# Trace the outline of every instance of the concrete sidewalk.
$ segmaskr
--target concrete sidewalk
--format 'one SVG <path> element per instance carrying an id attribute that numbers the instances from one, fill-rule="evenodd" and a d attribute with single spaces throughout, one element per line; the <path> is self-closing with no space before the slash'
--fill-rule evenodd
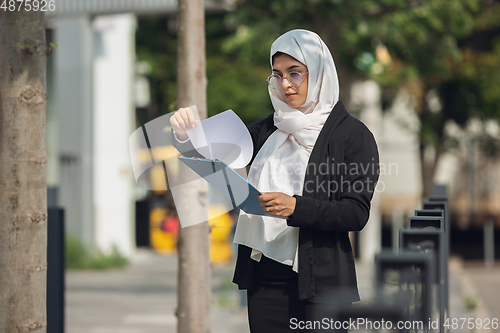
<path id="1" fill-rule="evenodd" d="M 465 327 L 450 331 L 452 332 L 475 333 L 487 332 L 490 333 L 500 332 L 500 329 L 491 329 L 491 320 L 494 318 L 500 319 L 500 308 L 487 305 L 485 299 L 500 298 L 500 280 L 497 279 L 497 283 L 492 282 L 484 284 L 484 286 L 480 286 L 481 281 L 477 279 L 480 271 L 468 269 L 466 264 L 460 258 L 452 257 L 449 262 L 450 274 L 450 320 L 458 319 L 458 323 L 462 324 L 462 318 L 471 318 L 480 320 L 484 324 L 487 319 L 490 323 L 490 329 L 478 328 L 477 324 L 473 331 Z M 467 307 L 468 302 L 471 306 L 475 301 L 476 305 L 472 307 Z"/>
<path id="2" fill-rule="evenodd" d="M 133 257 L 129 266 L 124 269 L 99 272 L 66 272 L 66 333 L 153 333 L 176 332 L 176 318 L 174 314 L 176 305 L 177 256 L 161 256 L 149 250 L 139 250 Z M 492 276 L 498 278 L 498 271 L 470 276 L 468 268 L 464 268 L 460 260 L 452 259 L 450 266 L 450 318 L 478 318 L 495 314 L 497 318 L 500 312 L 491 312 L 488 307 L 497 307 L 500 289 Z M 234 264 L 213 267 L 212 276 L 213 304 L 211 311 L 211 333 L 249 333 L 246 308 L 240 306 L 240 293 L 231 281 Z M 373 296 L 374 277 L 373 264 L 365 263 L 357 263 L 358 283 L 362 300 L 370 300 Z M 464 300 L 466 296 L 477 296 L 479 303 L 475 310 L 467 310 Z M 468 329 L 458 329 L 451 332 L 470 333 Z M 476 280 L 481 284 L 481 288 L 476 288 L 474 284 Z M 482 301 L 486 292 L 488 301 Z"/>
<path id="3" fill-rule="evenodd" d="M 461 271 L 463 275 L 462 278 L 466 284 L 463 290 L 466 297 L 472 297 L 477 300 L 477 306 L 478 318 L 497 318 L 500 322 L 500 262 L 497 261 L 496 266 L 487 269 L 482 261 L 468 261 L 462 263 Z M 500 332 L 500 328 L 495 331 Z"/>
<path id="4" fill-rule="evenodd" d="M 155 333 L 176 332 L 176 324 L 177 320 L 174 314 L 177 304 L 177 259 L 176 255 L 168 256 L 163 256 L 150 251 L 139 250 L 133 257 L 129 266 L 125 269 L 100 272 L 72 271 L 66 273 L 66 333 Z M 230 281 L 233 270 L 232 264 L 213 268 L 212 284 L 213 292 L 212 321 L 212 332 L 230 333 L 239 332 L 248 332 L 246 308 L 239 308 L 239 294 L 236 288 Z"/>

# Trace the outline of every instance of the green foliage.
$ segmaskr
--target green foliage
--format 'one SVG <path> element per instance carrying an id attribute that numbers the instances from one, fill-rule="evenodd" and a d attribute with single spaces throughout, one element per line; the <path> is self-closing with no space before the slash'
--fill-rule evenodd
<path id="1" fill-rule="evenodd" d="M 105 269 L 123 267 L 128 264 L 128 260 L 114 247 L 110 254 L 104 254 L 100 251 L 92 252 L 88 249 L 85 246 L 80 240 L 73 236 L 67 235 L 65 239 L 65 265 L 66 269 L 78 269 L 101 270 Z"/>
<path id="2" fill-rule="evenodd" d="M 497 158 L 500 154 L 500 139 L 484 134 L 478 138 L 478 139 L 481 149 L 486 157 L 493 158 L 491 159 Z"/>
<path id="3" fill-rule="evenodd" d="M 208 102 L 208 115 L 211 116 L 219 112 L 232 108 L 247 124 L 261 119 L 270 114 L 272 110 L 267 89 L 268 84 L 265 80 L 269 74 L 269 70 L 244 61 L 239 59 L 227 59 L 221 56 L 211 56 L 207 61 L 207 75 L 209 78 L 209 84 L 207 88 Z"/>
<path id="4" fill-rule="evenodd" d="M 317 32 L 331 49 L 338 69 L 342 96 L 354 78 L 372 78 L 380 84 L 383 90 L 384 107 L 390 106 L 396 90 L 406 86 L 416 101 L 416 110 L 422 124 L 419 134 L 421 145 L 442 145 L 446 140 L 444 126 L 449 119 L 462 126 L 472 117 L 483 119 L 500 119 L 500 5 L 499 1 L 467 0 L 362 0 L 357 1 L 339 0 L 310 0 L 298 1 L 276 0 L 241 0 L 237 11 L 228 15 L 227 21 L 235 31 L 223 44 L 223 50 L 258 63 L 268 61 L 270 44 L 280 34 L 295 28 L 306 28 Z M 442 106 L 440 110 L 430 111 L 425 99 L 431 90 L 437 93 Z"/>
<path id="5" fill-rule="evenodd" d="M 215 293 L 213 301 L 214 305 L 220 308 L 233 308 L 237 307 L 237 298 L 234 297 L 237 290 L 236 286 L 232 281 L 232 276 L 230 276 L 221 281 L 218 289 Z"/>
<path id="6" fill-rule="evenodd" d="M 383 107 L 388 108 L 400 87 L 406 87 L 416 100 L 416 110 L 422 125 L 418 132 L 421 145 L 444 145 L 454 139 L 445 137 L 444 126 L 449 119 L 462 126 L 472 117 L 483 119 L 500 119 L 500 3 L 496 1 L 474 0 L 317 0 L 291 1 L 287 0 L 239 0 L 235 12 L 211 14 L 206 16 L 207 92 L 208 116 L 232 108 L 247 124 L 264 117 L 272 112 L 265 80 L 270 71 L 269 52 L 272 42 L 281 34 L 291 29 L 304 28 L 317 32 L 331 49 L 338 70 L 342 99 L 347 97 L 351 82 L 358 78 L 372 78 L 382 86 Z M 152 104 L 149 109 L 140 111 L 139 124 L 176 109 L 176 32 L 170 18 L 164 17 L 140 18 L 136 37 L 138 60 L 147 62 L 151 68 L 149 76 L 152 88 Z M 437 93 L 441 106 L 439 110 L 429 110 L 426 100 L 430 91 Z M 484 147 L 491 153 L 495 151 L 496 142 L 484 138 Z"/>
<path id="7" fill-rule="evenodd" d="M 469 296 L 471 295 L 464 297 L 464 302 L 467 309 L 468 310 L 472 310 L 476 309 L 478 302 L 476 297 L 474 296 Z"/>
<path id="8" fill-rule="evenodd" d="M 423 145 L 441 145 L 449 139 L 445 137 L 444 128 L 447 121 L 451 120 L 463 127 L 472 116 L 482 119 L 500 119 L 500 80 L 500 53 L 498 49 L 500 26 L 500 5 L 479 0 L 429 0 L 410 5 L 400 6 L 398 10 L 375 19 L 366 19 L 366 32 L 357 43 L 362 49 L 368 39 L 376 44 L 374 54 L 381 44 L 386 48 L 391 56 L 391 61 L 384 66 L 383 70 L 376 73 L 371 69 L 382 61 L 378 57 L 376 62 L 365 72 L 380 83 L 384 89 L 406 85 L 417 99 L 417 111 L 422 125 L 420 131 L 420 140 Z M 425 100 L 431 90 L 437 91 L 442 109 L 431 112 Z M 492 12 L 496 12 L 496 20 L 492 18 Z"/>
<path id="9" fill-rule="evenodd" d="M 234 55 L 229 51 L 231 47 L 223 43 L 232 32 L 225 22 L 225 14 L 213 14 L 206 17 L 206 37 L 207 77 L 208 81 L 207 92 L 207 101 L 208 117 L 231 108 L 248 124 L 263 118 L 271 113 L 272 109 L 265 80 L 270 72 L 269 64 L 258 64 Z M 176 109 L 176 81 L 177 77 L 176 68 L 177 52 L 176 48 L 177 38 L 174 32 L 168 30 L 168 26 L 173 24 L 165 17 L 149 17 L 140 20 L 136 36 L 137 59 L 149 64 L 151 71 L 148 77 L 150 81 L 152 90 L 152 104 L 146 115 L 139 116 L 139 125 Z"/>
<path id="10" fill-rule="evenodd" d="M 138 126 L 142 125 L 148 121 L 174 110 L 177 90 L 176 91 L 177 68 L 177 41 L 175 33 L 168 29 L 169 21 L 163 17 L 150 17 L 139 20 L 139 27 L 136 32 L 136 44 L 137 60 L 148 64 L 150 69 L 148 76 L 151 89 L 151 104 L 148 110 L 140 110 L 138 117 Z"/>
<path id="11" fill-rule="evenodd" d="M 65 264 L 66 268 L 70 269 L 75 268 L 79 268 L 84 266 L 88 256 L 88 252 L 86 248 L 81 241 L 80 241 L 75 237 L 67 235 L 65 239 Z"/>

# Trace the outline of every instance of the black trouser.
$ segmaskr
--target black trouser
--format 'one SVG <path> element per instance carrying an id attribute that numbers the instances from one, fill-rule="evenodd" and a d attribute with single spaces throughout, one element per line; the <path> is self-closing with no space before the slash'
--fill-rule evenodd
<path id="1" fill-rule="evenodd" d="M 330 318 L 324 316 L 324 304 L 312 303 L 307 301 L 299 300 L 298 295 L 297 283 L 289 283 L 285 285 L 257 285 L 255 289 L 247 290 L 248 314 L 249 324 L 251 333 L 267 333 L 296 332 L 319 332 L 323 333 L 332 332 L 339 332 L 346 333 L 348 329 L 335 330 L 333 323 Z M 342 306 L 351 306 L 351 302 Z"/>

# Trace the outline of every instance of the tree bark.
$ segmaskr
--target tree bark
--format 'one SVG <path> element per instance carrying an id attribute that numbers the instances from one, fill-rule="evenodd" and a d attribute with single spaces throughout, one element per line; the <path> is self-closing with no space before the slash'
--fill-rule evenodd
<path id="1" fill-rule="evenodd" d="M 45 39 L 45 20 L 43 12 L 8 11 L 0 10 L 0 212 L 0 331 L 8 333 L 12 332 L 46 332 L 46 276 L 47 264 L 46 251 L 47 243 L 46 157 L 46 61 L 49 51 Z"/>
<path id="2" fill-rule="evenodd" d="M 211 293 L 209 247 L 209 226 L 207 222 L 180 229 L 178 249 L 178 333 L 206 333 L 210 331 L 210 311 Z M 178 78 L 177 107 L 196 105 L 201 119 L 205 119 L 207 114 L 206 99 L 206 78 L 204 0 L 178 0 Z M 179 183 L 182 184 L 181 189 L 180 202 L 176 202 L 177 207 L 183 209 L 187 208 L 190 221 L 208 221 L 207 188 L 201 181 L 190 181 L 189 169 L 180 163 Z"/>

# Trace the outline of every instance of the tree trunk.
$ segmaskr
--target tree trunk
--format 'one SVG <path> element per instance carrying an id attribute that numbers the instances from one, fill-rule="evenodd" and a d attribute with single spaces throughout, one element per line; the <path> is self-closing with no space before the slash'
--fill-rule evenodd
<path id="1" fill-rule="evenodd" d="M 350 64 L 344 64 L 340 55 L 338 44 L 340 39 L 339 34 L 340 30 L 336 23 L 331 21 L 331 19 L 326 18 L 323 12 L 318 11 L 315 15 L 315 17 L 312 23 L 312 30 L 318 33 L 328 47 L 334 60 L 337 72 L 339 83 L 339 97 L 343 102 L 347 108 L 348 111 L 353 112 L 350 108 L 351 104 L 351 89 L 356 79 L 354 74 L 350 68 Z"/>
<path id="2" fill-rule="evenodd" d="M 425 150 L 427 149 L 427 146 L 421 143 L 419 149 L 420 154 L 422 181 L 423 186 L 422 197 L 425 198 L 429 197 L 432 193 L 434 186 L 434 178 L 437 168 L 439 161 L 445 150 L 443 142 L 439 142 L 435 148 L 434 155 L 430 161 L 426 158 Z"/>
<path id="3" fill-rule="evenodd" d="M 181 228 L 179 234 L 178 257 L 178 333 L 206 333 L 210 331 L 210 309 L 211 295 L 209 245 L 209 229 L 208 222 L 204 222 L 189 227 Z M 201 119 L 206 118 L 206 89 L 205 40 L 204 0 L 178 0 L 178 78 L 177 107 L 196 105 Z M 188 217 L 183 217 L 193 221 L 208 221 L 207 191 L 206 185 L 199 181 L 189 181 L 190 177 L 188 168 L 181 164 L 179 179 L 182 192 L 176 206 L 181 209 L 188 208 Z"/>
<path id="4" fill-rule="evenodd" d="M 420 143 L 419 148 L 420 161 L 421 167 L 422 189 L 422 198 L 425 198 L 429 196 L 432 190 L 433 176 L 430 169 L 430 164 L 426 157 L 426 151 L 427 147 L 424 143 Z"/>
<path id="5" fill-rule="evenodd" d="M 0 331 L 8 333 L 12 332 L 46 332 L 46 276 L 47 264 L 46 251 L 47 243 L 46 158 L 46 64 L 48 50 L 45 39 L 45 24 L 44 13 L 40 11 L 16 11 L 0 10 L 0 214 Z"/>
<path id="6" fill-rule="evenodd" d="M 419 151 L 421 166 L 422 188 L 422 197 L 426 198 L 432 194 L 434 183 L 434 177 L 436 173 L 439 161 L 445 151 L 444 138 L 444 128 L 447 118 L 445 117 L 438 126 L 436 135 L 438 139 L 434 147 L 434 155 L 430 158 L 427 157 L 426 151 L 428 147 L 425 143 L 422 137 L 422 131 L 421 129 L 419 140 Z M 428 90 L 424 89 L 421 93 L 416 96 L 420 103 L 416 107 L 421 125 L 428 121 L 429 111 L 427 104 L 426 98 Z"/>

